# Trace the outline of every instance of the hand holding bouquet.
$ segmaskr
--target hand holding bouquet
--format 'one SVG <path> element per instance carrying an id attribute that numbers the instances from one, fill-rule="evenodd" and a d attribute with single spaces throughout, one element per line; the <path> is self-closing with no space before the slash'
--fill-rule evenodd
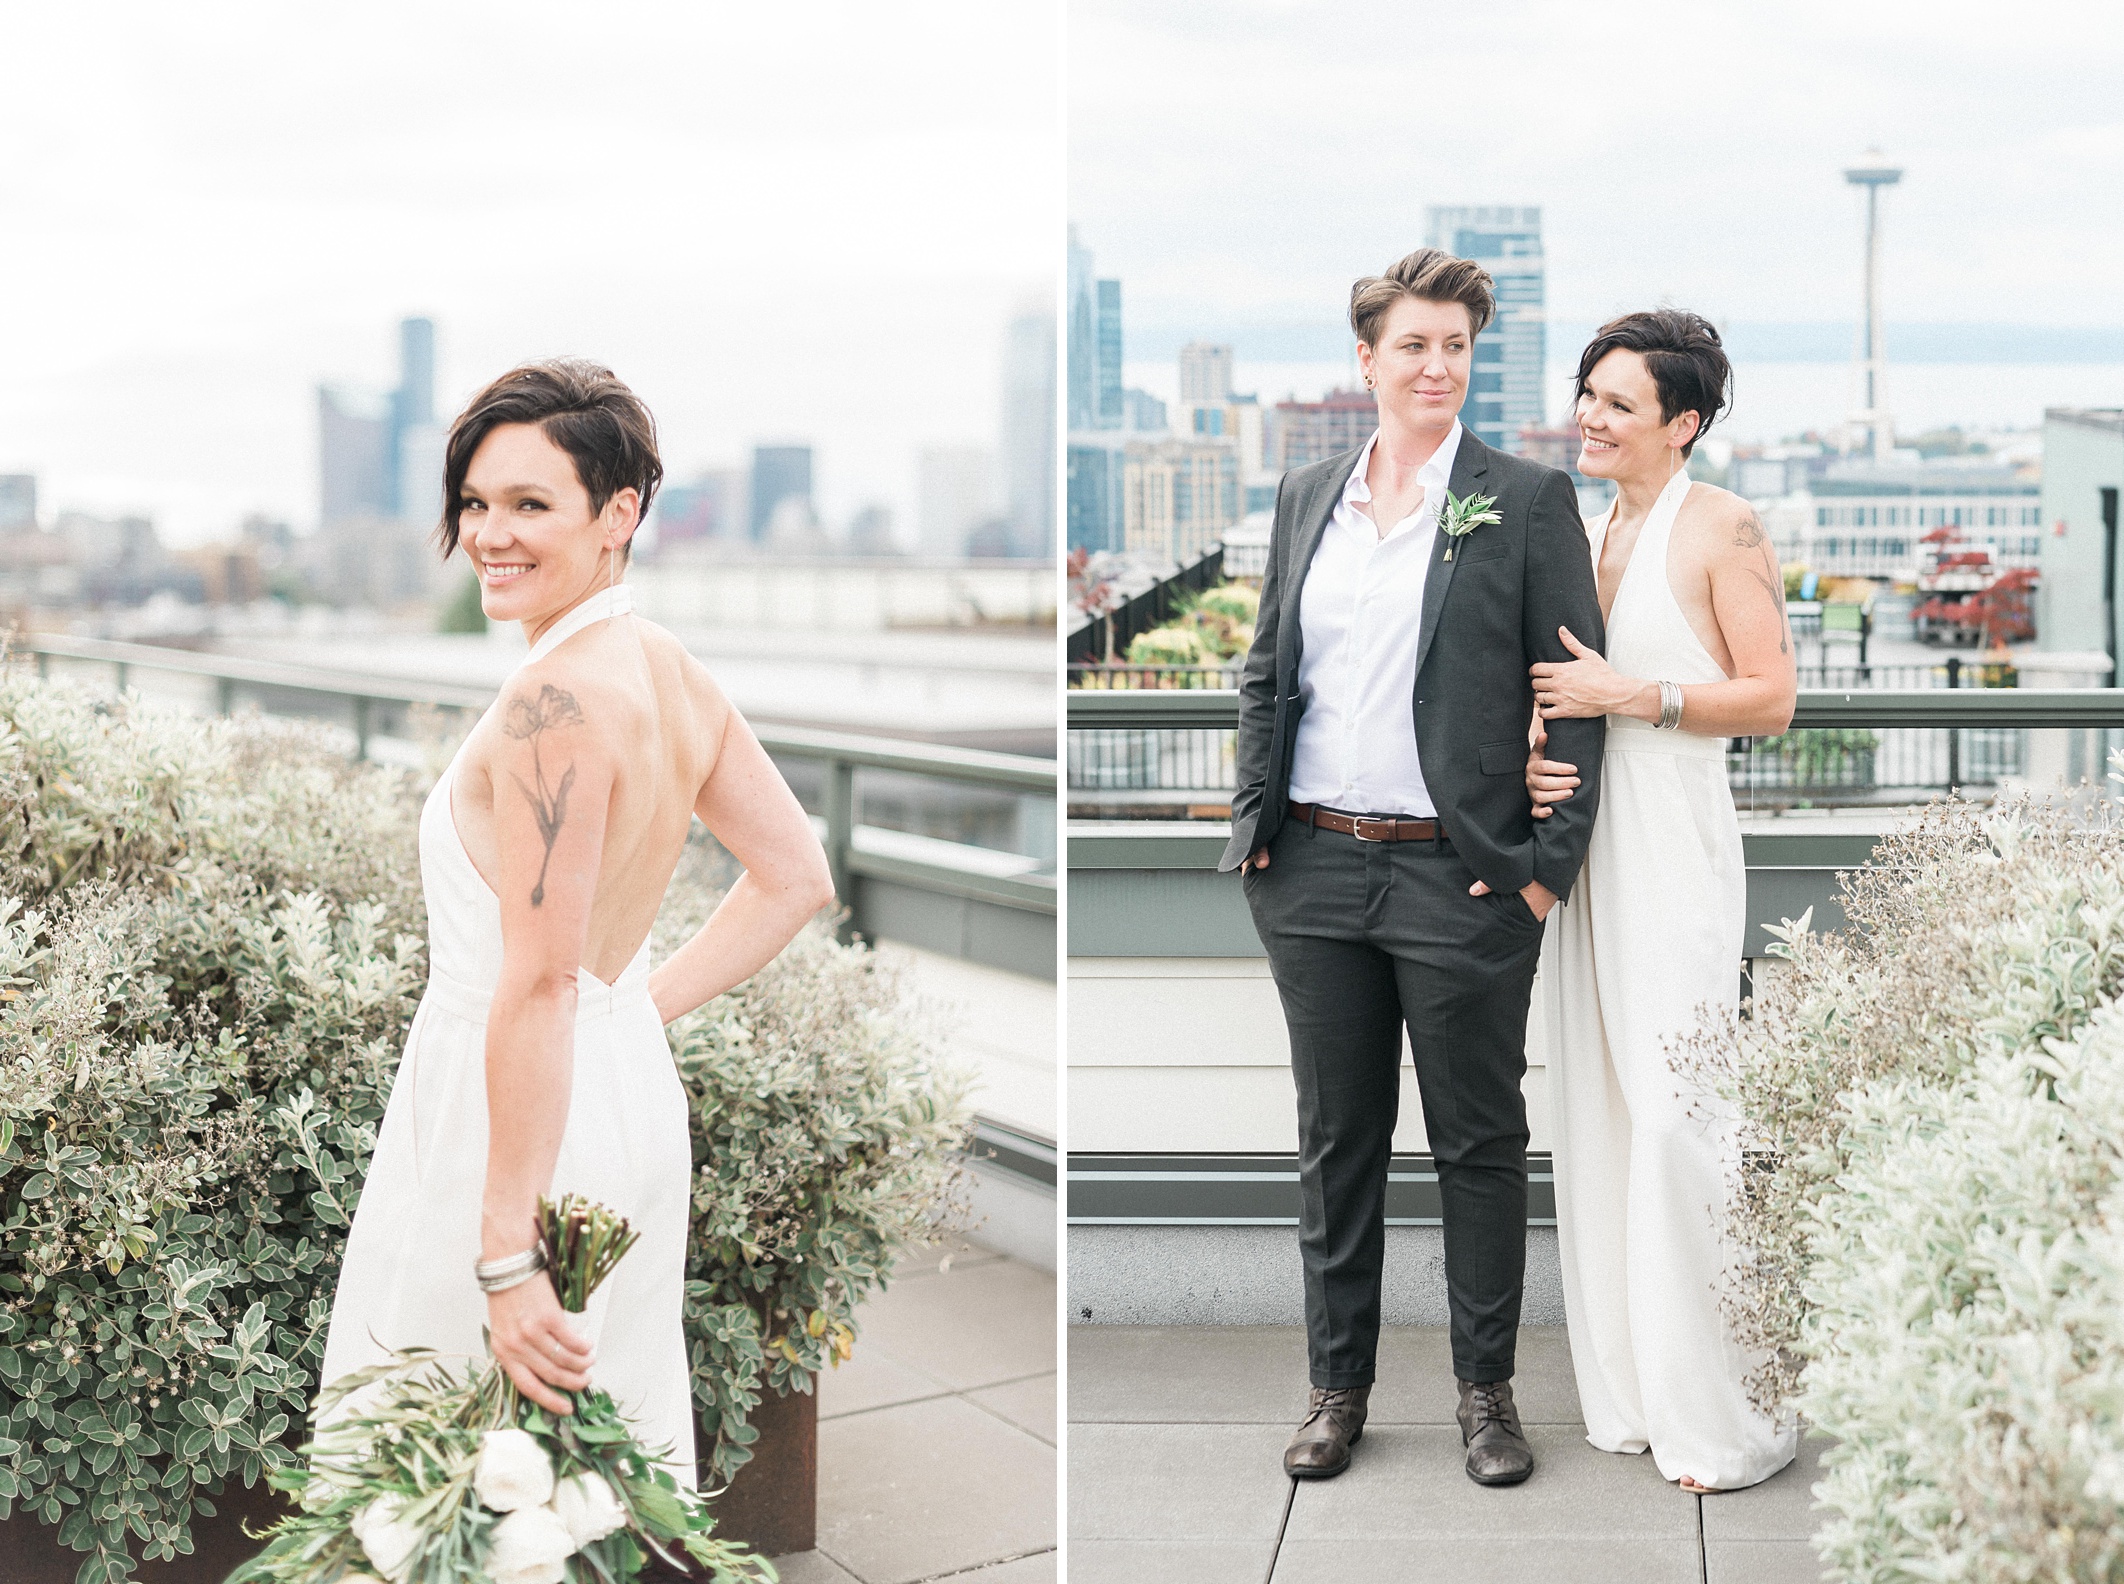
<path id="1" fill-rule="evenodd" d="M 231 1576 L 229 1584 L 621 1584 L 638 1576 L 651 1552 L 676 1568 L 682 1555 L 718 1584 L 775 1579 L 773 1566 L 733 1543 L 715 1539 L 705 1506 L 639 1443 L 608 1395 L 593 1388 L 572 1395 L 573 1414 L 554 1414 L 527 1400 L 493 1361 L 461 1371 L 428 1350 L 409 1350 L 335 1382 L 319 1397 L 318 1428 L 299 1468 L 274 1472 L 273 1484 L 297 1497 L 303 1512 L 274 1526 L 265 1551 Z M 548 1271 L 564 1309 L 577 1314 L 635 1240 L 624 1218 L 573 1195 L 539 1204 Z"/>

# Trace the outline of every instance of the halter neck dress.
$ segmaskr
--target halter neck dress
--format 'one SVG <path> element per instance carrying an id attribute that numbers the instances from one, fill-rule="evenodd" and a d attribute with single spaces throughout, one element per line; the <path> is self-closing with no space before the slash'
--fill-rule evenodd
<path id="1" fill-rule="evenodd" d="M 412 1023 L 347 1244 L 321 1372 L 323 1384 L 412 1346 L 483 1359 L 487 1301 L 475 1282 L 488 1138 L 485 1057 L 486 1020 L 503 961 L 499 902 L 460 840 L 450 802 L 462 745 L 424 804 L 419 827 L 420 866 L 429 927 L 429 983 Z M 690 1488 L 694 1485 L 693 1420 L 681 1312 L 691 1170 L 688 1103 L 647 985 L 651 945 L 646 938 L 623 973 L 609 985 L 580 967 L 571 1095 L 551 1192 L 580 1192 L 626 1215 L 641 1237 L 576 1322 L 596 1347 L 591 1383 L 611 1394 L 649 1449 L 669 1448 L 670 1471 Z M 631 610 L 631 593 L 623 584 L 593 595 L 563 615 L 529 652 L 517 670 L 544 659 L 581 630 Z"/>
<path id="2" fill-rule="evenodd" d="M 1797 1439 L 1751 1408 L 1742 1385 L 1748 1363 L 1720 1318 L 1722 1205 L 1737 1146 L 1729 1120 L 1713 1118 L 1670 1068 L 1670 1046 L 1699 1026 L 1703 1008 L 1737 1010 L 1747 891 L 1741 837 L 1725 770 L 1724 739 L 1608 716 L 1600 804 L 1581 878 L 1548 929 L 1534 1012 L 1549 1052 L 1556 1202 L 1569 1342 L 1589 1442 L 1608 1452 L 1651 1452 L 1662 1475 L 1729 1489 L 1757 1483 L 1792 1461 Z M 1729 681 L 1690 625 L 1673 593 L 1667 568 L 1673 526 L 1691 483 L 1685 471 L 1668 483 L 1641 529 L 1607 623 L 1608 659 L 1624 675 L 1693 684 Z M 1588 526 L 1596 569 L 1614 508 Z"/>

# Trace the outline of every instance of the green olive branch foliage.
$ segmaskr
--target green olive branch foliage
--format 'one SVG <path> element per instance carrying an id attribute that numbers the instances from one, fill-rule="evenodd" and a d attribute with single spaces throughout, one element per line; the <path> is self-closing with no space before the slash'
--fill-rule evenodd
<path id="1" fill-rule="evenodd" d="M 44 682 L 16 663 L 0 670 L 0 1519 L 31 1514 L 84 1556 L 76 1584 L 107 1584 L 191 1550 L 190 1524 L 228 1490 L 290 1463 L 314 1394 L 340 1255 L 427 966 L 417 858 L 418 785 L 404 773 L 347 763 L 342 745 L 317 730 L 253 717 L 209 722 Z M 719 1482 L 750 1456 L 749 1415 L 763 1391 L 803 1389 L 852 1343 L 854 1305 L 885 1280 L 898 1247 L 955 1223 L 963 1208 L 964 1082 L 937 1061 L 935 1037 L 877 958 L 814 927 L 777 964 L 672 1029 L 695 1124 L 695 1215 L 684 1304 L 695 1394 Z M 657 930 L 668 949 L 713 908 L 717 850 L 699 831 Z"/>

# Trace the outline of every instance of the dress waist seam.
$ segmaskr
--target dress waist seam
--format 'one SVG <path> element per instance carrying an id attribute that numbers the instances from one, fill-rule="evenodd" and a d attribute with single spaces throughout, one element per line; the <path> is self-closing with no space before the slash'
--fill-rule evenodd
<path id="1" fill-rule="evenodd" d="M 577 1024 L 631 1010 L 643 1005 L 652 1005 L 646 974 L 623 976 L 619 982 L 609 987 L 593 980 L 578 983 Z M 443 1013 L 483 1025 L 492 1009 L 493 991 L 476 986 L 432 968 L 423 1003 Z"/>

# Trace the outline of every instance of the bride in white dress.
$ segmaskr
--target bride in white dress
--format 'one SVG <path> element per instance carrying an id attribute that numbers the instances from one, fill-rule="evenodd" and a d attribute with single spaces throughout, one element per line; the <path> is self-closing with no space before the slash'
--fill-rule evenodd
<path id="1" fill-rule="evenodd" d="M 1608 716 L 1599 809 L 1580 882 L 1549 928 L 1535 1003 L 1550 1049 L 1558 1224 L 1571 1352 L 1589 1441 L 1608 1452 L 1651 1452 L 1662 1475 L 1696 1491 L 1742 1488 L 1767 1478 L 1793 1459 L 1796 1437 L 1751 1408 L 1742 1385 L 1746 1363 L 1719 1316 L 1721 1206 L 1735 1147 L 1732 1127 L 1711 1121 L 1668 1066 L 1671 1044 L 1697 1026 L 1703 1008 L 1736 1009 L 1745 920 L 1743 846 L 1725 771 L 1725 738 L 1783 732 L 1791 718 L 1797 686 L 1780 569 L 1754 510 L 1737 496 L 1687 478 L 1688 450 L 1726 403 L 1731 373 L 1714 328 L 1693 314 L 1661 309 L 1604 325 L 1580 361 L 1577 408 L 1583 474 L 1614 480 L 1618 499 L 1588 529 L 1608 631 L 1605 659 L 1565 635 L 1577 660 L 1532 667 L 1541 717 Z M 1541 817 L 1577 783 L 1572 766 L 1542 759 L 1539 736 L 1528 772 Z"/>
<path id="2" fill-rule="evenodd" d="M 635 616 L 619 569 L 661 473 L 649 412 L 608 370 L 564 359 L 513 370 L 476 397 L 453 427 L 447 453 L 442 548 L 468 552 L 489 620 L 520 622 L 533 645 L 426 801 L 418 842 L 430 933 L 430 982 L 411 1029 L 346 1249 L 321 1373 L 324 1384 L 408 1346 L 478 1357 L 487 1327 L 494 1355 L 528 1397 L 557 1412 L 571 1411 L 562 1391 L 604 1388 L 689 1487 L 694 1480 L 691 1392 L 680 1318 L 691 1169 L 688 1107 L 662 1027 L 755 973 L 833 896 L 826 861 L 804 813 L 749 729 L 703 668 L 665 631 Z M 628 1216 L 642 1236 L 582 1317 L 565 1315 L 548 1281 L 524 1276 L 538 1196 L 577 1190 Z M 697 814 L 746 871 L 704 928 L 651 971 L 648 933 Z"/>

